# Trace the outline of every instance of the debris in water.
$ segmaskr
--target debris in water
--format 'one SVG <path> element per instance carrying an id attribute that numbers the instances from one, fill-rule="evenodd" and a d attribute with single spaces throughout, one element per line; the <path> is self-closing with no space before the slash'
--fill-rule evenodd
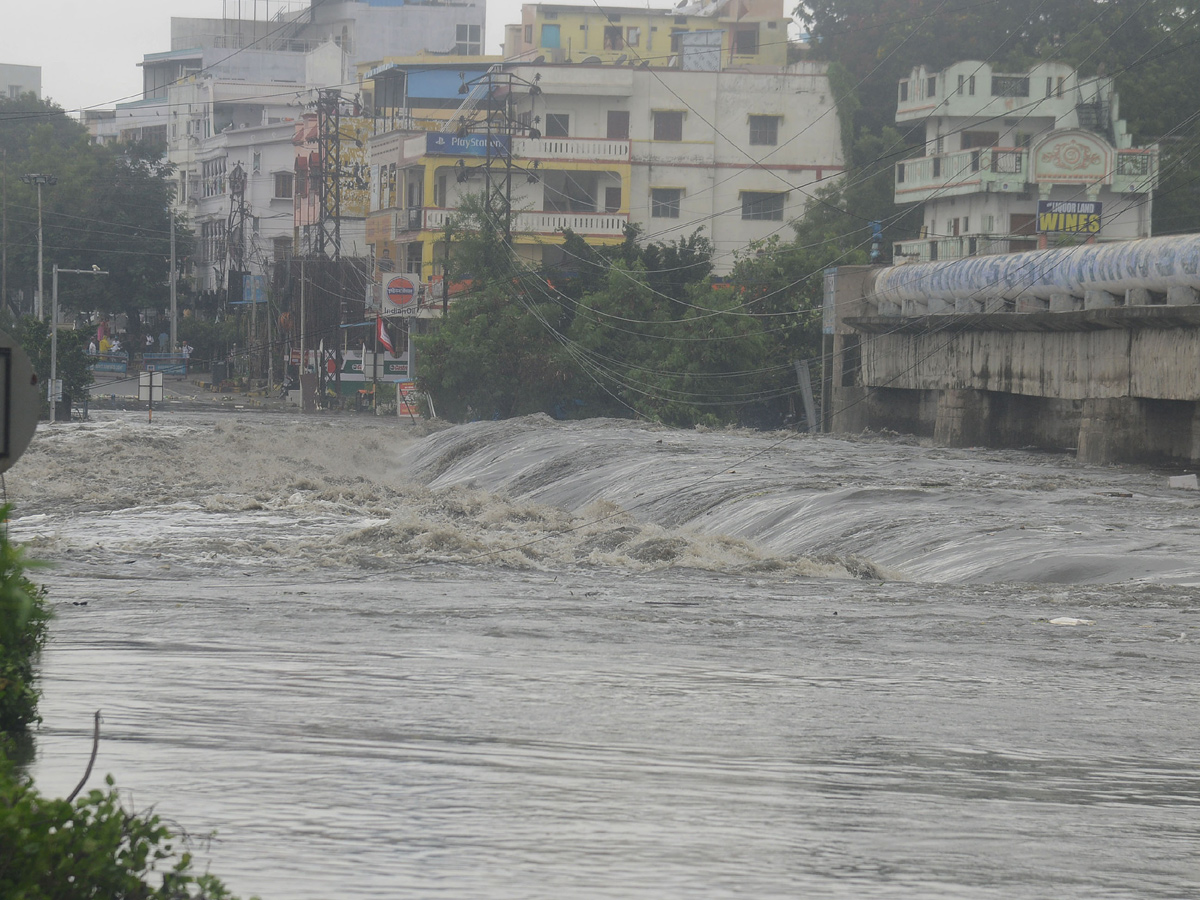
<path id="1" fill-rule="evenodd" d="M 1190 474 L 1179 476 L 1169 476 L 1169 486 L 1171 489 L 1192 490 L 1200 490 L 1200 483 L 1196 474 Z"/>
<path id="2" fill-rule="evenodd" d="M 1090 626 L 1095 624 L 1094 620 L 1071 617 L 1057 617 L 1049 620 L 1049 624 L 1059 626 Z"/>

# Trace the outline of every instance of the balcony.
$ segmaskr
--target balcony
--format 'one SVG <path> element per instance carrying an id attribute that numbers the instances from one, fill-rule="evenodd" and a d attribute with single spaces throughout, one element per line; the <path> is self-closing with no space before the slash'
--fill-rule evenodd
<path id="1" fill-rule="evenodd" d="M 541 137 L 543 138 L 516 138 L 513 142 L 514 157 L 527 160 L 628 163 L 630 159 L 630 140 Z"/>
<path id="2" fill-rule="evenodd" d="M 897 164 L 895 170 L 895 202 L 920 202 L 935 196 L 944 197 L 988 191 L 1021 193 L 1025 191 L 1028 168 L 1027 151 L 1020 148 L 976 148 L 903 161 Z"/>
<path id="3" fill-rule="evenodd" d="M 895 202 L 920 202 L 929 199 L 984 192 L 1021 193 L 1027 189 L 1030 176 L 1030 160 L 1025 149 L 993 147 L 971 149 L 906 160 L 895 166 Z M 1145 193 L 1157 185 L 1158 159 L 1156 149 L 1126 149 L 1117 151 L 1115 169 L 1100 181 L 1110 186 L 1115 193 Z"/>
<path id="4" fill-rule="evenodd" d="M 971 257 L 1004 254 L 1037 249 L 1037 237 L 1032 235 L 991 235 L 979 234 L 954 237 L 926 238 L 895 242 L 893 248 L 895 262 L 916 262 L 949 261 Z"/>
<path id="5" fill-rule="evenodd" d="M 588 212 L 527 211 L 516 213 L 513 218 L 513 234 L 554 235 L 568 229 L 582 236 L 622 237 L 629 218 L 624 214 Z M 395 215 L 393 240 L 404 233 L 421 230 L 434 231 L 444 230 L 447 223 L 457 210 L 440 208 L 411 209 Z"/>

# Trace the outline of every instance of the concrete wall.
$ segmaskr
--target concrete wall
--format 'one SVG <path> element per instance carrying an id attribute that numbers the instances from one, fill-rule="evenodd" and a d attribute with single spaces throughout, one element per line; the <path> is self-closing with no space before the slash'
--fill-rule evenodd
<path id="1" fill-rule="evenodd" d="M 887 429 L 931 437 L 940 445 L 1035 447 L 1054 450 L 1076 449 L 1080 459 L 1094 463 L 1200 459 L 1200 309 L 1174 310 L 1162 306 L 1154 317 L 1130 316 L 1123 310 L 1031 315 L 1000 314 L 969 319 L 959 316 L 931 316 L 896 329 L 902 320 L 890 319 L 893 329 L 879 333 L 854 332 L 850 322 L 834 337 L 832 430 Z M 883 327 L 884 317 L 857 321 Z M 1109 327 L 1096 327 L 1105 318 Z"/>

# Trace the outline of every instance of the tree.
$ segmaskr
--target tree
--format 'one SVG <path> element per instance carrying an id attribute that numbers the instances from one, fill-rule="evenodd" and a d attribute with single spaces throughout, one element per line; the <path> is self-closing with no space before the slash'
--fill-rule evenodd
<path id="1" fill-rule="evenodd" d="M 56 374 L 62 381 L 63 397 L 78 401 L 87 395 L 89 387 L 94 380 L 86 347 L 88 333 L 82 330 L 65 329 L 60 326 L 57 345 Z M 40 384 L 49 384 L 52 352 L 50 328 L 48 322 L 32 316 L 23 316 L 12 325 L 11 329 L 14 336 L 29 357 Z"/>
<path id="2" fill-rule="evenodd" d="M 103 278 L 62 279 L 60 283 L 60 309 L 66 313 L 79 310 L 109 314 L 126 313 L 135 324 L 141 308 L 167 305 L 170 231 L 168 207 L 173 194 L 173 167 L 163 162 L 163 147 L 140 143 L 99 146 L 91 143 L 87 131 L 53 103 L 27 95 L 19 99 L 0 98 L 0 145 L 4 150 L 4 173 L 8 195 L 8 288 L 31 298 L 37 285 L 37 189 L 20 181 L 24 173 L 54 174 L 58 183 L 42 189 L 45 286 L 48 295 L 50 267 L 89 269 L 96 264 L 111 274 Z M 181 232 L 177 256 L 187 254 L 189 234 Z"/>

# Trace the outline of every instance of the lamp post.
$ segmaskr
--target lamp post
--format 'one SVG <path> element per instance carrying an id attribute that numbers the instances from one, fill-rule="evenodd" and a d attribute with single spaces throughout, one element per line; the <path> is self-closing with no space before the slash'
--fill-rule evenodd
<path id="1" fill-rule="evenodd" d="M 57 182 L 57 178 L 53 175 L 32 173 L 22 175 L 22 181 L 28 184 L 35 184 L 37 188 L 38 206 L 38 290 L 35 307 L 36 317 L 41 320 L 44 314 L 43 299 L 43 239 L 42 216 L 42 185 L 54 186 Z"/>
<path id="2" fill-rule="evenodd" d="M 60 272 L 72 274 L 101 275 L 110 274 L 94 265 L 91 269 L 61 269 L 56 262 L 53 266 L 52 287 L 51 357 L 50 374 L 48 390 L 48 397 L 50 405 L 50 424 L 54 424 L 56 420 L 56 409 L 57 353 L 58 284 L 58 276 Z"/>

